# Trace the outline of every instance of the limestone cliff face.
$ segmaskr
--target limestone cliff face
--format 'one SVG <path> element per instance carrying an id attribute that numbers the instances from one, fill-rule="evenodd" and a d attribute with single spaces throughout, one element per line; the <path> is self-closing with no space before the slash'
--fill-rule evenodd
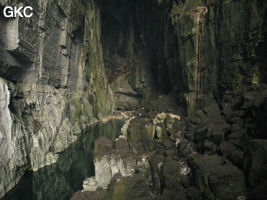
<path id="1" fill-rule="evenodd" d="M 229 97 L 234 97 L 239 96 L 243 91 L 250 90 L 253 84 L 257 84 L 266 83 L 266 62 L 263 58 L 266 51 L 264 50 L 266 42 L 266 23 L 265 19 L 266 13 L 266 7 L 264 7 L 264 1 L 209 1 L 205 3 L 202 1 L 186 1 L 182 2 L 173 3 L 172 8 L 169 14 L 178 39 L 178 51 L 183 74 L 184 83 L 186 87 L 185 97 L 188 103 L 188 112 L 191 113 L 197 108 L 201 108 L 214 100 L 225 101 L 229 101 Z"/>
<path id="2" fill-rule="evenodd" d="M 110 2 L 105 0 L 102 4 L 102 11 L 103 15 L 102 26 L 102 36 L 101 38 L 103 46 L 105 69 L 114 92 L 116 100 L 116 106 L 118 110 L 133 109 L 140 107 L 141 102 L 145 103 L 151 95 L 156 93 L 156 83 L 153 78 L 151 73 L 149 56 L 147 52 L 145 41 L 141 33 L 136 26 L 137 21 L 136 16 L 138 8 L 135 1 L 122 1 L 118 0 Z"/>
<path id="3" fill-rule="evenodd" d="M 76 134 L 80 132 L 89 124 L 95 120 L 113 111 L 113 94 L 108 84 L 104 71 L 102 49 L 100 41 L 101 29 L 101 17 L 98 3 L 92 0 L 88 1 L 71 1 L 67 0 L 53 1 L 48 0 L 32 1 L 23 1 L 9 0 L 1 0 L 1 9 L 8 5 L 29 5 L 33 7 L 34 15 L 30 18 L 14 18 L 8 19 L 0 15 L 0 127 L 0 198 L 13 187 L 23 174 L 25 170 L 30 168 L 35 171 L 44 166 L 57 162 L 57 153 L 65 149 L 71 143 L 77 139 Z"/>
<path id="4" fill-rule="evenodd" d="M 263 0 L 245 1 L 218 1 L 212 0 L 206 1 L 202 0 L 192 1 L 187 0 L 183 1 L 154 0 L 142 1 L 126 1 L 116 0 L 117 4 L 103 2 L 103 31 L 102 38 L 105 49 L 105 62 L 107 71 L 117 71 L 110 79 L 117 96 L 117 105 L 122 105 L 126 107 L 127 97 L 138 97 L 136 93 L 142 96 L 143 103 L 147 106 L 151 101 L 159 96 L 172 94 L 175 103 L 185 108 L 188 115 L 193 115 L 196 110 L 204 107 L 213 102 L 231 101 L 244 92 L 252 89 L 259 84 L 266 83 L 266 42 L 266 5 Z M 125 100 L 123 105 L 121 99 Z"/>
<path id="5" fill-rule="evenodd" d="M 241 1 L 193 0 L 148 0 L 144 1 L 108 0 L 39 0 L 34 1 L 0 0 L 0 12 L 6 5 L 29 5 L 33 7 L 34 13 L 31 18 L 6 18 L 0 14 L 0 175 L 0 197 L 14 186 L 26 169 L 36 170 L 57 161 L 57 153 L 64 149 L 77 138 L 76 134 L 82 131 L 89 124 L 96 119 L 113 112 L 114 109 L 134 109 L 142 106 L 147 110 L 167 110 L 175 105 L 184 108 L 186 115 L 193 115 L 196 110 L 204 107 L 212 102 L 224 103 L 240 109 L 236 114 L 244 113 L 245 108 L 240 108 L 240 98 L 254 102 L 253 92 L 266 82 L 267 71 L 266 66 L 266 3 L 262 0 Z M 262 124 L 260 130 L 264 132 L 266 125 L 266 116 L 260 108 L 257 114 L 251 107 L 252 112 L 258 124 Z M 258 91 L 262 101 L 267 99 Z M 245 118 L 250 121 L 250 113 Z M 261 115 L 264 120 L 257 120 Z M 247 95 L 239 95 L 247 91 Z"/>
<path id="6" fill-rule="evenodd" d="M 181 100 L 187 108 L 187 114 L 192 115 L 196 109 L 202 108 L 213 101 L 226 102 L 239 96 L 242 92 L 253 89 L 255 86 L 266 82 L 266 45 L 266 4 L 262 1 L 258 0 L 252 1 L 187 1 L 158 1 L 143 2 L 145 8 L 149 7 L 152 9 L 142 9 L 146 20 L 145 24 L 151 24 L 144 29 L 147 42 L 156 52 L 157 67 L 159 71 L 158 77 L 161 77 L 161 71 L 167 71 L 172 85 L 172 90 L 176 96 L 176 101 Z M 154 41 L 161 41 L 157 43 Z"/>

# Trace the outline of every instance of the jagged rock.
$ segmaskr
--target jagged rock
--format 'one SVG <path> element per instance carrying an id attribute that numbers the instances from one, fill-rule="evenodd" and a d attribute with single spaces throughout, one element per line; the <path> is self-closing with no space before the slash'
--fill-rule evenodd
<path id="1" fill-rule="evenodd" d="M 109 188 L 108 199 L 115 200 L 123 199 L 136 200 L 136 199 L 147 200 L 153 199 L 149 191 L 149 189 L 146 183 L 145 177 L 144 177 L 139 173 L 137 174 L 136 174 L 131 177 L 127 177 L 117 178 L 114 184 Z"/>
<path id="2" fill-rule="evenodd" d="M 181 173 L 181 166 L 180 162 L 175 161 L 171 159 L 167 158 L 164 163 L 163 166 L 163 170 L 165 182 L 165 186 L 167 190 L 175 190 L 180 188 L 180 184 L 179 180 Z"/>
<path id="3" fill-rule="evenodd" d="M 196 113 L 196 115 L 199 119 L 201 121 L 205 120 L 207 116 L 203 111 L 204 110 L 197 110 Z"/>
<path id="4" fill-rule="evenodd" d="M 232 109 L 230 105 L 231 104 L 225 104 L 223 107 L 222 114 L 226 115 L 225 116 L 227 121 L 228 121 L 236 115 Z"/>
<path id="5" fill-rule="evenodd" d="M 235 124 L 237 124 L 241 126 L 242 128 L 244 125 L 244 120 L 242 118 L 235 116 L 237 117 L 234 117 L 230 119 L 230 123 Z"/>
<path id="6" fill-rule="evenodd" d="M 160 194 L 164 186 L 164 178 L 162 168 L 164 162 L 166 158 L 165 157 L 165 156 L 159 154 L 155 154 L 157 155 L 151 156 L 153 157 L 149 159 L 151 172 L 152 184 L 152 192 L 157 195 L 161 195 Z"/>
<path id="7" fill-rule="evenodd" d="M 173 134 L 177 131 L 178 123 L 179 119 L 180 121 L 180 116 L 176 116 L 174 115 L 168 114 L 165 119 L 164 122 L 166 127 L 169 134 Z"/>
<path id="8" fill-rule="evenodd" d="M 233 144 L 234 144 L 239 147 L 243 148 L 245 146 L 246 142 L 247 131 L 246 129 L 242 129 L 237 131 L 236 131 L 232 133 L 227 136 L 228 139 L 226 140 L 228 141 Z"/>
<path id="9" fill-rule="evenodd" d="M 160 115 L 159 113 L 153 121 L 153 125 L 154 124 L 164 123 L 164 121 L 167 115 L 167 113 L 160 113 Z"/>
<path id="10" fill-rule="evenodd" d="M 11 106 L 10 103 L 11 98 L 10 93 L 11 93 L 6 82 L 0 77 L 0 172 L 1 176 L 0 181 L 0 198 L 13 187 L 16 183 L 22 176 L 24 172 L 29 166 L 26 165 L 28 164 L 27 157 L 27 147 L 26 142 L 29 142 L 29 139 L 26 133 L 25 127 L 15 115 L 10 111 L 9 107 Z"/>
<path id="11" fill-rule="evenodd" d="M 168 139 L 164 139 L 162 142 L 162 145 L 168 150 L 172 148 L 173 146 L 174 148 L 174 142 L 173 142 Z"/>
<path id="12" fill-rule="evenodd" d="M 112 142 L 104 136 L 99 137 L 97 140 L 94 141 L 94 148 L 95 146 L 94 151 L 96 156 L 104 156 L 111 153 L 112 151 Z"/>
<path id="13" fill-rule="evenodd" d="M 155 126 L 152 124 L 146 124 L 145 127 L 146 131 L 147 131 L 150 138 L 155 138 Z"/>
<path id="14" fill-rule="evenodd" d="M 237 124 L 232 124 L 231 128 L 231 132 L 235 132 L 238 131 L 242 129 L 242 126 L 241 126 Z"/>
<path id="15" fill-rule="evenodd" d="M 245 146 L 246 142 L 245 138 L 238 138 L 234 139 L 229 139 L 228 141 L 233 144 L 237 146 L 242 149 L 244 146 Z"/>
<path id="16" fill-rule="evenodd" d="M 266 140 L 254 139 L 256 140 L 252 140 L 248 141 L 247 145 L 247 149 L 245 153 L 245 156 L 243 164 L 243 168 L 245 169 L 245 173 L 247 173 L 247 178 L 249 183 L 251 187 L 254 187 L 258 185 L 262 181 L 267 178 L 266 177 L 267 172 L 266 170 L 267 156 L 266 158 L 267 152 L 267 140 Z"/>
<path id="17" fill-rule="evenodd" d="M 266 139 L 266 76 L 266 33 L 265 29 L 266 1 L 167 1 L 161 0 L 104 2 L 96 1 L 53 1 L 41 0 L 37 2 L 21 1 L 34 7 L 34 15 L 32 19 L 20 18 L 5 19 L 0 15 L 0 76 L 8 81 L 10 94 L 4 89 L 4 103 L 9 102 L 6 97 L 10 96 L 9 109 L 1 108 L 6 118 L 1 118 L 1 160 L 5 161 L 1 169 L 5 192 L 19 179 L 26 167 L 36 170 L 57 160 L 57 153 L 61 151 L 77 138 L 75 134 L 82 131 L 87 125 L 106 114 L 112 113 L 116 101 L 118 108 L 127 109 L 148 105 L 146 110 L 172 109 L 165 97 L 171 96 L 176 104 L 182 105 L 184 112 L 191 116 L 199 109 L 205 108 L 199 112 L 198 120 L 193 120 L 196 126 L 196 132 L 191 129 L 190 134 L 184 133 L 186 138 L 197 143 L 197 150 L 203 154 L 209 140 L 215 143 L 214 148 L 226 139 L 242 149 L 247 142 L 233 135 L 228 138 L 223 137 L 230 133 L 227 122 L 246 128 L 249 138 Z M 162 118 L 154 120 L 160 127 L 157 133 L 151 131 L 151 122 L 134 121 L 141 127 L 129 129 L 129 146 L 134 153 L 144 155 L 158 147 L 155 138 L 160 140 L 169 138 L 169 134 L 175 134 L 176 127 L 164 124 L 164 113 Z M 187 151 L 188 144 L 182 142 L 179 146 L 182 157 L 186 157 L 193 152 Z M 1 0 L 1 9 L 8 4 L 19 5 L 17 0 Z M 204 193 L 210 199 L 215 198 L 209 187 Z M 5 138 L 4 132 L 12 136 L 12 140 Z M 238 159 L 242 156 L 240 151 L 236 151 Z M 226 102 L 232 110 L 224 108 Z M 245 15 L 243 11 L 249 9 L 249 14 Z M 231 112 L 237 109 L 235 117 Z M 161 153 L 172 154 L 170 150 Z M 162 102 L 155 105 L 150 105 L 158 101 Z M 249 92 L 242 96 L 243 91 Z M 126 147 L 122 141 L 122 148 Z M 108 83 L 112 84 L 113 91 Z"/>
<path id="18" fill-rule="evenodd" d="M 115 154 L 124 155 L 126 155 L 130 153 L 130 150 L 129 145 L 126 139 L 124 138 L 119 138 L 115 140 L 115 145 L 114 143 L 115 150 Z"/>
<path id="19" fill-rule="evenodd" d="M 207 135 L 208 127 L 206 126 L 202 127 L 198 126 L 199 127 L 196 127 L 194 134 L 194 138 L 193 142 L 194 141 L 197 143 L 201 143 L 205 141 Z"/>
<path id="20" fill-rule="evenodd" d="M 215 194 L 216 198 L 220 199 L 227 198 L 233 199 L 237 199 L 242 196 L 246 196 L 246 192 L 245 181 L 244 176 L 241 170 L 234 166 L 218 166 L 213 170 L 212 170 L 210 175 L 209 178 L 209 182 L 211 191 Z"/>
<path id="21" fill-rule="evenodd" d="M 233 132 L 227 136 L 228 138 L 232 139 L 236 138 L 240 138 L 246 136 L 247 132 L 246 129 L 240 129 L 242 130 L 238 130 L 234 132 Z"/>
<path id="22" fill-rule="evenodd" d="M 115 174 L 120 174 L 124 177 L 126 176 L 130 176 L 134 174 L 134 170 L 136 166 L 137 161 L 130 151 L 127 140 L 123 138 L 119 138 L 119 139 L 115 141 L 115 150 L 111 147 L 113 146 L 111 141 L 104 137 L 99 137 L 95 142 L 95 150 L 94 154 L 95 158 L 94 160 L 95 172 L 95 178 L 90 178 L 90 182 L 94 182 L 94 187 L 87 187 L 88 189 L 96 187 L 101 187 L 106 189 L 110 182 L 112 178 Z"/>
<path id="23" fill-rule="evenodd" d="M 203 145 L 204 151 L 206 151 L 210 153 L 210 152 L 214 153 L 215 151 L 215 149 L 216 145 L 214 144 L 215 143 L 209 140 L 205 140 L 204 144 Z"/>
<path id="24" fill-rule="evenodd" d="M 193 184 L 190 177 L 190 173 L 186 174 L 188 175 L 181 175 L 181 183 L 184 188 L 188 188 L 193 185 Z"/>
<path id="25" fill-rule="evenodd" d="M 192 153 L 193 152 L 195 152 L 195 148 L 194 150 L 195 146 L 194 143 L 190 142 L 186 140 L 184 140 L 180 142 L 178 146 L 178 150 L 179 150 L 178 152 L 180 157 L 186 157 Z"/>
<path id="26" fill-rule="evenodd" d="M 83 181 L 83 191 L 96 191 L 97 187 L 98 189 L 98 184 L 95 178 L 96 177 L 90 177 L 92 178 L 88 178 Z"/>
<path id="27" fill-rule="evenodd" d="M 245 196 L 246 193 L 245 180 L 244 176 L 241 170 L 234 166 L 230 165 L 223 165 L 225 161 L 223 158 L 215 155 L 209 156 L 204 156 L 194 153 L 189 156 L 191 165 L 195 175 L 194 177 L 196 186 L 200 189 L 201 192 L 204 192 L 208 199 L 214 199 L 216 198 L 221 199 L 225 198 L 236 199 L 240 196 Z"/>
<path id="28" fill-rule="evenodd" d="M 121 129 L 121 132 L 124 137 L 127 138 L 127 134 L 128 136 L 127 132 L 129 125 L 131 121 L 132 120 L 136 117 L 131 117 L 131 118 L 127 120 Z"/>
<path id="29" fill-rule="evenodd" d="M 222 116 L 221 112 L 218 105 L 214 103 L 213 103 L 203 109 L 203 112 L 206 113 L 206 117 L 201 120 L 195 128 L 194 137 L 194 141 L 197 142 L 198 148 L 201 151 L 203 151 L 203 143 L 204 145 L 206 139 L 208 139 L 213 142 L 217 145 L 221 143 L 225 138 L 225 134 L 229 132 L 231 126 L 228 124 Z"/>
<path id="30" fill-rule="evenodd" d="M 0 198 L 16 184 L 26 169 L 38 170 L 42 167 L 55 163 L 58 157 L 57 153 L 62 151 L 77 139 L 77 134 L 98 118 L 111 113 L 114 108 L 113 92 L 108 84 L 103 65 L 102 47 L 100 43 L 100 11 L 96 2 L 91 1 L 83 2 L 79 1 L 59 2 L 42 0 L 37 3 L 29 1 L 26 6 L 32 6 L 34 13 L 30 19 L 19 17 L 11 20 L 0 17 L 0 76 L 9 86 L 9 107 L 5 114 L 5 120 L 0 121 L 1 168 L 5 171 L 1 176 Z M 26 2 L 10 1 L 1 1 L 1 8 L 9 5 L 16 6 Z M 12 138 L 8 136 L 7 126 L 12 134 Z M 1 98 L 6 96 L 6 92 L 1 92 Z M 9 152 L 3 153 L 8 145 Z M 5 133 L 1 128 L 5 124 Z M 6 113 L 10 113 L 10 118 Z"/>
<path id="31" fill-rule="evenodd" d="M 251 98 L 249 98 L 249 102 L 243 103 L 245 104 L 241 107 L 244 109 L 249 109 L 254 108 L 261 109 L 261 108 L 264 104 L 266 102 L 267 96 L 267 91 L 262 91 L 260 95 L 259 92 L 257 95 L 253 94 L 249 94 L 251 95 Z"/>
<path id="32" fill-rule="evenodd" d="M 232 159 L 233 163 L 237 166 L 242 166 L 242 164 L 244 156 L 244 152 L 240 150 L 236 150 L 238 151 L 233 151 L 232 154 Z"/>
<path id="33" fill-rule="evenodd" d="M 217 103 L 212 103 L 210 104 L 204 108 L 203 107 L 203 111 L 206 115 L 207 113 L 207 116 L 220 116 L 220 109 Z"/>
<path id="34" fill-rule="evenodd" d="M 164 189 L 163 192 L 162 196 L 161 196 L 155 199 L 160 200 L 166 200 L 164 199 L 168 200 L 166 199 L 172 200 L 179 199 L 184 200 L 188 200 L 188 198 L 185 191 L 181 190 L 176 191 Z"/>
<path id="35" fill-rule="evenodd" d="M 168 149 L 170 150 L 166 150 L 165 155 L 166 153 L 166 157 L 171 157 L 172 159 L 174 155 L 175 156 L 176 155 L 176 151 L 173 149 Z"/>
<path id="36" fill-rule="evenodd" d="M 157 124 L 155 128 L 155 137 L 159 139 L 162 139 L 163 135 L 163 131 L 166 129 L 163 127 L 161 126 L 163 125 Z"/>
<path id="37" fill-rule="evenodd" d="M 107 190 L 99 189 L 98 188 L 95 192 L 91 192 L 87 191 L 83 192 L 79 191 L 75 193 L 71 199 L 72 200 L 102 200 L 106 199 L 106 198 L 108 194 Z"/>
<path id="38" fill-rule="evenodd" d="M 153 151 L 157 143 L 157 141 L 152 138 L 151 137 L 151 132 L 146 129 L 146 127 L 148 124 L 152 124 L 152 120 L 145 118 L 137 118 L 133 120 L 132 120 L 131 124 L 128 130 L 128 141 L 131 148 L 134 153 L 137 153 L 141 155 L 146 153 L 148 151 Z M 165 131 L 163 132 L 166 132 L 166 127 L 163 125 L 162 124 L 163 131 L 165 127 Z M 157 133 L 157 126 L 155 129 Z M 156 135 L 158 134 L 156 133 L 155 133 Z"/>
<path id="39" fill-rule="evenodd" d="M 236 146 L 232 144 L 225 141 L 226 142 L 221 143 L 219 147 L 220 147 L 220 149 L 221 153 L 225 156 L 235 164 L 238 166 L 241 166 L 244 154 L 243 151 L 242 151 Z"/>
<path id="40" fill-rule="evenodd" d="M 202 192 L 197 188 L 193 186 L 189 187 L 188 186 L 187 193 L 187 194 L 189 198 L 189 199 L 194 200 L 198 200 L 196 199 L 200 200 L 203 199 L 202 194 Z"/>
<path id="41" fill-rule="evenodd" d="M 219 144 L 224 140 L 225 133 L 230 130 L 230 125 L 226 124 L 212 124 L 208 125 L 208 128 L 207 137 L 214 142 L 214 143 Z"/>

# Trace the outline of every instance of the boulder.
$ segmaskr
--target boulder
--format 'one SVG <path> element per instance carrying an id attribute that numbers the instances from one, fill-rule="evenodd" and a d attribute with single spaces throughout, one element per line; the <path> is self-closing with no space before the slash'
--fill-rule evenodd
<path id="1" fill-rule="evenodd" d="M 162 145 L 168 150 L 174 147 L 175 146 L 173 141 L 172 141 L 168 139 L 164 139 L 162 142 Z"/>
<path id="2" fill-rule="evenodd" d="M 245 179 L 243 174 L 241 170 L 240 170 L 235 166 L 229 165 L 225 165 L 225 159 L 222 157 L 216 155 L 206 156 L 201 155 L 197 153 L 194 153 L 189 156 L 190 157 L 189 161 L 192 167 L 193 177 L 194 177 L 196 186 L 200 189 L 201 192 L 205 193 L 206 199 L 236 199 L 240 196 L 244 196 L 246 194 Z"/>
<path id="3" fill-rule="evenodd" d="M 225 123 L 226 124 L 212 124 L 208 125 L 208 128 L 207 137 L 216 144 L 220 144 L 224 139 L 225 134 L 230 130 L 230 125 Z"/>
<path id="4" fill-rule="evenodd" d="M 222 113 L 225 117 L 227 121 L 235 116 L 235 114 L 230 105 L 231 104 L 224 104 L 223 107 Z"/>
<path id="5" fill-rule="evenodd" d="M 207 115 L 202 111 L 204 110 L 197 110 L 196 113 L 197 118 L 198 117 L 200 121 L 204 121 L 207 117 Z"/>
<path id="6" fill-rule="evenodd" d="M 227 158 L 231 161 L 238 166 L 241 166 L 244 154 L 243 151 L 242 151 L 236 146 L 226 141 L 221 144 L 220 143 L 219 149 L 220 147 L 220 152 Z"/>
<path id="7" fill-rule="evenodd" d="M 127 177 L 117 178 L 114 182 L 109 188 L 108 199 L 111 200 L 134 200 L 138 199 L 143 200 L 151 200 L 153 199 L 149 191 L 148 185 L 146 183 L 146 179 L 139 173 L 137 174 L 136 174 L 131 177 Z"/>
<path id="8" fill-rule="evenodd" d="M 241 130 L 242 128 L 243 127 L 237 124 L 232 124 L 231 127 L 231 132 L 235 132 Z"/>
<path id="9" fill-rule="evenodd" d="M 114 148 L 110 140 L 105 137 L 101 137 L 94 141 L 95 146 L 94 159 L 95 172 L 95 176 L 88 179 L 84 183 L 84 191 L 88 190 L 90 191 L 94 191 L 96 187 L 101 187 L 105 189 L 109 185 L 112 178 L 115 174 L 120 174 L 124 177 L 125 176 L 130 176 L 134 174 L 134 170 L 136 166 L 137 161 L 134 155 L 130 151 L 128 141 L 124 138 L 119 138 L 115 140 Z"/>
<path id="10" fill-rule="evenodd" d="M 180 177 L 181 169 L 181 163 L 173 160 L 169 158 L 167 158 L 164 163 L 163 166 L 163 171 L 165 183 L 165 188 L 169 190 L 176 190 L 180 188 L 181 186 L 179 181 Z"/>
<path id="11" fill-rule="evenodd" d="M 107 154 L 111 153 L 112 149 L 112 142 L 110 140 L 103 136 L 99 137 L 96 141 L 95 139 L 94 145 L 95 149 L 94 147 L 94 154 L 97 156 L 103 156 Z"/>
<path id="12" fill-rule="evenodd" d="M 232 165 L 228 166 L 218 166 L 212 170 L 210 172 L 209 179 L 208 177 L 209 185 L 211 190 L 215 195 L 217 199 L 226 199 L 224 198 L 233 199 L 238 199 L 238 197 L 245 196 L 246 193 L 245 180 L 244 176 L 242 171 L 237 168 L 236 166 L 230 166 Z"/>
<path id="13" fill-rule="evenodd" d="M 244 125 L 244 120 L 241 118 L 237 116 L 236 116 L 230 119 L 230 121 L 231 124 L 237 124 L 241 126 L 242 128 Z"/>
<path id="14" fill-rule="evenodd" d="M 96 177 L 92 177 L 85 179 L 83 182 L 83 191 L 96 191 L 97 187 L 98 189 L 98 184 L 95 178 Z"/>
<path id="15" fill-rule="evenodd" d="M 248 181 L 251 187 L 254 187 L 258 185 L 263 181 L 261 180 L 267 179 L 267 140 L 255 139 L 256 140 L 252 140 L 248 141 L 247 145 L 247 149 L 245 153 L 245 159 L 244 157 L 243 167 L 245 171 L 247 178 Z"/>
<path id="16" fill-rule="evenodd" d="M 72 200 L 102 200 L 106 199 L 108 193 L 107 190 L 99 188 L 100 189 L 98 189 L 94 192 L 90 192 L 88 191 L 84 192 L 78 191 L 75 193 L 71 199 Z"/>
<path id="17" fill-rule="evenodd" d="M 155 199 L 158 200 L 178 200 L 176 199 L 183 200 L 189 200 L 186 194 L 186 191 L 182 190 L 175 191 L 171 190 L 164 189 L 163 192 L 162 196 L 161 196 Z"/>
<path id="18" fill-rule="evenodd" d="M 189 199 L 194 200 L 201 200 L 203 199 L 202 194 L 202 193 L 197 187 L 191 186 L 187 188 L 187 197 L 188 195 Z"/>

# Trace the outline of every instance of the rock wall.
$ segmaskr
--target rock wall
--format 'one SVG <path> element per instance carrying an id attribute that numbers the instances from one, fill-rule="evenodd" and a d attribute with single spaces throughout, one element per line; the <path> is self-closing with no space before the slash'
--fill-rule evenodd
<path id="1" fill-rule="evenodd" d="M 150 95 L 156 92 L 156 84 L 152 76 L 149 57 L 144 39 L 142 39 L 142 34 L 136 26 L 137 22 L 135 13 L 137 9 L 135 1 L 128 1 L 117 0 L 113 1 L 103 1 L 102 6 L 103 19 L 102 28 L 102 36 L 101 38 L 103 46 L 104 60 L 106 73 L 112 88 L 115 94 L 116 106 L 118 110 L 129 110 L 139 108 L 142 102 L 147 102 Z"/>
<path id="2" fill-rule="evenodd" d="M 158 37 L 151 37 L 151 33 L 156 36 L 160 34 L 163 41 L 163 45 L 159 44 L 158 46 L 154 43 L 153 48 L 158 49 L 164 48 L 164 54 L 156 53 L 159 60 L 163 55 L 166 62 L 166 67 L 170 71 L 169 76 L 172 81 L 172 87 L 178 89 L 173 91 L 182 98 L 187 109 L 187 114 L 192 115 L 196 109 L 202 108 L 212 102 L 217 101 L 229 101 L 229 99 L 240 95 L 242 92 L 253 89 L 254 85 L 259 85 L 266 82 L 266 44 L 266 4 L 262 1 L 257 0 L 253 1 L 184 1 L 157 1 L 158 5 L 151 6 L 151 11 L 144 10 L 148 19 L 162 29 L 151 28 L 147 26 L 146 33 L 148 40 L 151 39 L 151 45 Z M 161 20 L 159 16 L 165 16 L 165 20 Z M 169 18 L 171 25 L 167 22 Z M 157 14 L 161 11 L 162 15 Z"/>
<path id="3" fill-rule="evenodd" d="M 178 37 L 178 51 L 183 71 L 184 82 L 188 88 L 185 94 L 188 104 L 188 114 L 192 113 L 196 109 L 201 108 L 212 101 L 227 101 L 232 96 L 239 96 L 243 91 L 250 90 L 253 85 L 257 84 L 266 83 L 266 61 L 264 61 L 264 43 L 266 43 L 266 7 L 264 7 L 264 1 L 223 1 L 219 2 L 215 1 L 197 1 L 193 3 L 189 1 L 185 1 L 184 3 L 180 2 L 174 3 L 169 14 Z"/>
<path id="4" fill-rule="evenodd" d="M 175 104 L 187 109 L 185 114 L 192 116 L 196 110 L 204 107 L 213 102 L 230 101 L 231 98 L 236 98 L 245 91 L 250 91 L 256 86 L 266 82 L 266 34 L 266 4 L 263 0 L 243 1 L 217 1 L 213 0 L 183 1 L 179 0 L 173 1 L 163 0 L 135 1 L 137 2 L 116 0 L 117 4 L 103 1 L 103 33 L 102 40 L 105 47 L 105 62 L 109 75 L 111 70 L 116 71 L 109 79 L 113 84 L 114 91 L 119 95 L 117 105 L 122 105 L 121 100 L 129 101 L 120 95 L 135 97 L 136 93 L 141 95 L 143 104 L 147 106 L 155 99 L 163 95 L 172 94 Z"/>
<path id="5" fill-rule="evenodd" d="M 149 0 L 145 1 L 101 0 L 71 0 L 42 0 L 34 1 L 0 0 L 0 12 L 6 5 L 29 5 L 33 7 L 34 13 L 32 18 L 13 18 L 7 19 L 0 15 L 0 125 L 0 174 L 0 196 L 10 190 L 23 174 L 26 169 L 36 170 L 57 161 L 57 154 L 78 138 L 75 134 L 80 132 L 96 119 L 113 112 L 115 108 L 121 110 L 143 107 L 145 112 L 175 109 L 179 106 L 186 115 L 192 116 L 197 110 L 215 102 L 219 105 L 220 113 L 230 118 L 228 122 L 224 117 L 220 124 L 211 125 L 205 146 L 210 148 L 223 142 L 225 130 L 229 128 L 227 124 L 240 124 L 247 128 L 253 139 L 266 139 L 263 133 L 266 128 L 265 100 L 266 68 L 266 3 L 262 0 L 243 1 L 189 0 Z M 259 177 L 251 175 L 249 179 L 251 183 L 259 181 Z M 156 126 L 159 136 L 164 128 L 160 125 Z M 248 162 L 253 153 L 248 150 Z M 199 116 L 205 116 L 205 112 L 198 111 Z M 253 174 L 247 164 L 244 168 Z M 250 150 L 255 145 L 251 142 Z M 239 122 L 244 118 L 246 122 Z"/>
<path id="6" fill-rule="evenodd" d="M 114 111 L 113 95 L 104 72 L 102 49 L 100 41 L 101 29 L 101 18 L 98 1 L 53 1 L 47 0 L 31 1 L 1 0 L 0 4 L 1 12 L 6 5 L 29 5 L 33 7 L 33 16 L 29 18 L 5 18 L 1 13 L 0 20 L 0 112 L 0 157 L 0 198 L 12 188 L 28 168 L 35 171 L 44 166 L 49 165 L 57 161 L 57 153 L 65 149 L 77 138 L 76 134 L 81 132 L 84 128 L 97 119 Z"/>

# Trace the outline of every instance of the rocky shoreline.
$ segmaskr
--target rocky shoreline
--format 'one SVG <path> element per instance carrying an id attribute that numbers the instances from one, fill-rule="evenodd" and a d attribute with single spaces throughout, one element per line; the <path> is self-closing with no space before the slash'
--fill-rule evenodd
<path id="1" fill-rule="evenodd" d="M 247 199 L 263 199 L 267 192 L 263 189 L 266 185 L 266 148 L 267 142 L 264 135 L 264 130 L 256 129 L 259 119 L 250 114 L 256 112 L 266 115 L 266 106 L 267 88 L 263 86 L 256 90 L 246 93 L 240 97 L 233 98 L 224 104 L 213 103 L 203 109 L 197 111 L 195 117 L 191 118 L 182 117 L 166 113 L 158 114 L 144 111 L 140 117 L 138 110 L 128 123 L 127 129 L 122 128 L 123 134 L 113 142 L 103 136 L 95 141 L 94 161 L 95 169 L 95 177 L 90 177 L 84 181 L 84 190 L 75 193 L 71 200 L 99 199 L 187 199 L 236 199 L 240 200 Z"/>

